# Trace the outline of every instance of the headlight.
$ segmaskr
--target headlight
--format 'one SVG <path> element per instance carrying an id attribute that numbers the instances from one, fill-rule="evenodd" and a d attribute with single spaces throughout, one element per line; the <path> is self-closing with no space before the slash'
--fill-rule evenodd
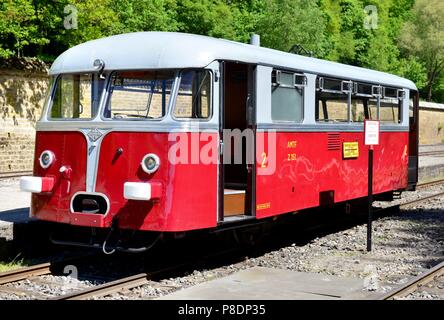
<path id="1" fill-rule="evenodd" d="M 141 164 L 143 171 L 149 174 L 154 173 L 158 169 L 160 164 L 160 160 L 158 156 L 154 154 L 151 153 L 144 156 L 144 157 L 142 160 Z"/>
<path id="2" fill-rule="evenodd" d="M 39 160 L 41 167 L 45 169 L 49 167 L 54 161 L 55 157 L 53 152 L 48 150 L 44 150 L 40 156 Z"/>

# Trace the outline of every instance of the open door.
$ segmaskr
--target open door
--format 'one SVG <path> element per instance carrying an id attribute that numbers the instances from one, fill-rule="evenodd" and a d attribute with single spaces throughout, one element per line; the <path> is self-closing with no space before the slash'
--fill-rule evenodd
<path id="1" fill-rule="evenodd" d="M 409 112 L 409 150 L 408 173 L 408 190 L 415 190 L 418 179 L 418 159 L 419 137 L 419 95 L 418 91 L 411 90 L 410 93 L 411 104 Z"/>
<path id="2" fill-rule="evenodd" d="M 254 215 L 253 197 L 254 167 L 255 125 L 254 113 L 254 66 L 241 63 L 223 62 L 223 89 L 221 93 L 223 97 L 221 116 L 221 132 L 223 151 L 221 158 L 220 177 L 220 197 L 223 201 L 220 206 L 219 222 L 226 221 L 233 221 L 250 217 Z"/>

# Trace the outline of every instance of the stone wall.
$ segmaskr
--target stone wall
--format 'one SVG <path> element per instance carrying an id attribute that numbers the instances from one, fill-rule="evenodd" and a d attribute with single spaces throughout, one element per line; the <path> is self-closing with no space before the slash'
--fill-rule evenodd
<path id="1" fill-rule="evenodd" d="M 444 104 L 440 104 L 424 102 L 420 101 L 419 132 L 419 136 L 420 144 L 435 144 L 444 143 Z"/>
<path id="2" fill-rule="evenodd" d="M 34 153 L 35 131 L 35 124 L 40 115 L 45 98 L 49 81 L 46 70 L 25 70 L 3 69 L 0 66 L 0 175 L 17 172 L 32 170 L 32 164 Z"/>

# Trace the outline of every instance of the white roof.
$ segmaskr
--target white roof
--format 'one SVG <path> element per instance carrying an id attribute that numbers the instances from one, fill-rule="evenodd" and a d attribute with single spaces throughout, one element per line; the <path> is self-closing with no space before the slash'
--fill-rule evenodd
<path id="1" fill-rule="evenodd" d="M 190 34 L 166 32 L 139 32 L 112 36 L 87 42 L 76 46 L 66 51 L 57 58 L 48 72 L 53 75 L 57 74 L 94 71 L 93 64 L 94 60 L 99 59 L 105 61 L 105 70 L 119 70 L 185 68 L 202 68 L 216 60 L 224 60 L 237 61 L 254 64 L 259 64 L 286 67 L 310 73 L 329 75 L 342 78 L 377 83 L 416 90 L 415 84 L 410 80 L 386 73 L 293 54 L 257 46 L 203 36 Z"/>

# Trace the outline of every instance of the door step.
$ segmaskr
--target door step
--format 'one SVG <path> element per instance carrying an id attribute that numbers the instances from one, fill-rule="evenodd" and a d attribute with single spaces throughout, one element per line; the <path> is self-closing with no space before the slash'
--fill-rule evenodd
<path id="1" fill-rule="evenodd" d="M 224 222 L 228 217 L 235 216 L 244 215 L 245 211 L 245 194 L 246 194 L 245 190 L 224 189 Z"/>
<path id="2" fill-rule="evenodd" d="M 236 216 L 231 216 L 225 217 L 223 223 L 227 223 L 240 221 L 244 220 L 253 219 L 255 218 L 249 215 L 234 215 Z"/>

